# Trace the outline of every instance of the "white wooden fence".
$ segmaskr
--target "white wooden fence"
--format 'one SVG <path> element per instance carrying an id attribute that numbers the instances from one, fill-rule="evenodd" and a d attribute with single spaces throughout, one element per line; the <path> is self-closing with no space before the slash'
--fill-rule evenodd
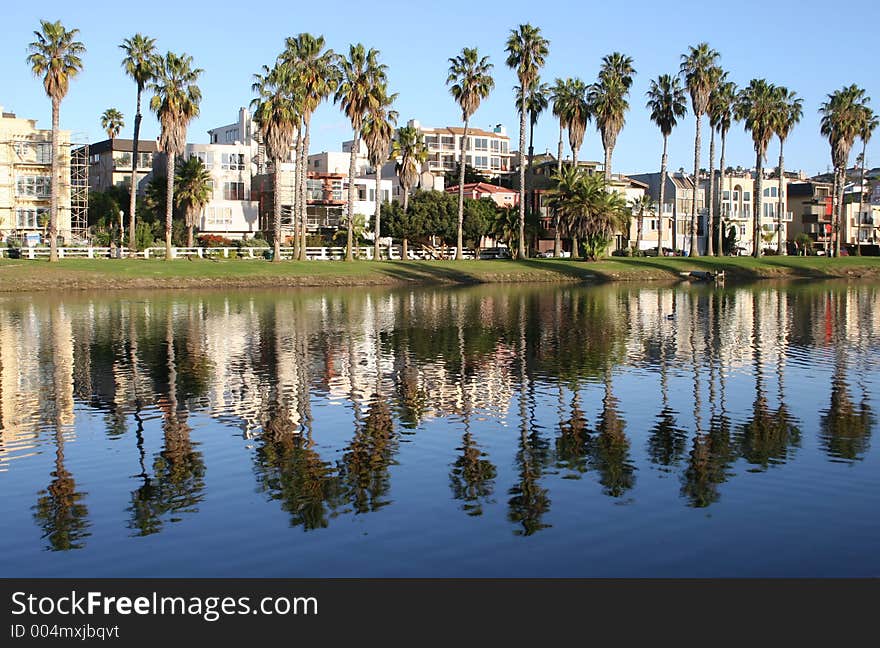
<path id="1" fill-rule="evenodd" d="M 171 251 L 172 258 L 196 257 L 201 258 L 223 258 L 262 259 L 267 252 L 271 255 L 272 247 L 173 247 Z M 108 247 L 58 247 L 59 258 L 87 258 L 92 259 L 128 256 L 127 251 Z M 453 259 L 455 255 L 455 247 L 413 247 L 408 250 L 408 256 L 410 260 Z M 306 256 L 307 260 L 344 260 L 346 252 L 346 247 L 306 247 Z M 50 252 L 49 247 L 24 247 L 19 249 L 20 259 L 34 259 L 48 257 Z M 151 247 L 136 253 L 135 257 L 147 259 L 165 257 L 165 247 Z M 380 257 L 384 259 L 400 260 L 402 256 L 402 246 L 393 246 L 380 248 Z M 374 247 L 370 246 L 355 247 L 353 251 L 356 258 L 373 260 Z M 294 251 L 292 247 L 281 247 L 281 255 L 282 259 L 291 259 Z M 465 259 L 475 259 L 475 250 L 466 248 L 462 251 Z M 0 247 L 0 258 L 9 256 L 9 248 Z"/>

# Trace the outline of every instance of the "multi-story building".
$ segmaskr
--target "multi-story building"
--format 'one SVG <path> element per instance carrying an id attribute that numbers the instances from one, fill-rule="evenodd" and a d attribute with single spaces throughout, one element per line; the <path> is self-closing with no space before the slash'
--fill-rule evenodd
<path id="1" fill-rule="evenodd" d="M 106 140 L 89 145 L 88 154 L 89 166 L 88 175 L 90 192 L 102 192 L 112 187 L 130 187 L 132 172 L 133 140 L 115 138 Z M 153 177 L 154 158 L 158 153 L 156 140 L 139 140 L 138 145 L 137 186 L 137 194 L 142 196 Z"/>
<path id="2" fill-rule="evenodd" d="M 823 182 L 808 181 L 802 182 L 790 183 L 787 188 L 787 209 L 793 216 L 789 233 L 791 240 L 795 240 L 799 234 L 806 233 L 813 241 L 814 249 L 825 252 L 833 246 L 832 184 Z"/>
<path id="3" fill-rule="evenodd" d="M 473 127 L 468 128 L 468 140 L 465 147 L 462 146 L 463 128 L 450 126 L 438 128 L 423 126 L 416 120 L 410 120 L 407 125 L 417 128 L 423 135 L 429 156 L 426 162 L 427 171 L 440 175 L 456 169 L 462 147 L 465 152 L 465 162 L 479 172 L 492 178 L 510 173 L 512 157 L 509 138 L 503 125 L 498 124 L 489 131 Z"/>
<path id="4" fill-rule="evenodd" d="M 51 131 L 37 128 L 36 120 L 19 118 L 14 113 L 4 112 L 0 109 L 0 239 L 12 235 L 35 242 L 44 238 L 48 221 L 51 189 L 52 140 Z M 85 149 L 71 146 L 71 133 L 61 129 L 59 135 L 58 234 L 67 243 L 75 236 L 85 235 L 88 191 Z"/>
<path id="5" fill-rule="evenodd" d="M 253 235 L 260 229 L 258 203 L 251 195 L 251 186 L 255 163 L 252 158 L 253 146 L 239 142 L 230 144 L 186 144 L 186 158 L 199 158 L 211 176 L 211 199 L 202 210 L 198 226 L 200 232 L 236 238 Z"/>
<path id="6" fill-rule="evenodd" d="M 658 207 L 658 213 L 654 218 L 653 226 L 656 233 L 657 218 L 663 218 L 663 246 L 685 252 L 690 249 L 690 220 L 695 198 L 697 205 L 697 224 L 698 246 L 701 253 L 706 249 L 705 223 L 706 217 L 706 183 L 700 183 L 695 192 L 692 175 L 679 171 L 667 173 L 664 197 L 664 204 Z M 657 173 L 633 174 L 629 178 L 647 185 L 646 193 L 657 203 L 659 203 L 661 173 Z M 657 235 L 655 234 L 647 239 L 653 243 L 654 248 L 657 244 Z M 653 246 L 646 243 L 642 245 L 646 249 Z"/>

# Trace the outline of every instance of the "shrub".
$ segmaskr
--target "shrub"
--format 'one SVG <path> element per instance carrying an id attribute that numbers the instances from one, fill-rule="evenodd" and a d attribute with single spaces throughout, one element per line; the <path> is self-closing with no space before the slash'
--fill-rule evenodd
<path id="1" fill-rule="evenodd" d="M 234 247 L 235 243 L 230 239 L 222 236 L 210 234 L 203 234 L 198 236 L 197 240 L 199 245 L 202 247 L 210 248 L 225 247 Z"/>

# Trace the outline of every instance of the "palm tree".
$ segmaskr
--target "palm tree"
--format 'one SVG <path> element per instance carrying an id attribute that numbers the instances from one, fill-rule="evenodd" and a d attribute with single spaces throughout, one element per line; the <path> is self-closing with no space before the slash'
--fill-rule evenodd
<path id="1" fill-rule="evenodd" d="M 867 100 L 864 89 L 854 85 L 850 85 L 828 95 L 828 100 L 822 104 L 819 111 L 822 116 L 820 130 L 821 134 L 829 139 L 834 169 L 834 213 L 836 237 L 834 253 L 839 256 L 844 227 L 844 211 L 843 199 L 846 177 L 846 170 L 851 149 L 855 139 L 859 135 L 865 115 L 864 110 Z"/>
<path id="2" fill-rule="evenodd" d="M 583 239 L 585 246 L 585 260 L 594 260 L 606 249 L 614 232 L 621 231 L 628 227 L 631 214 L 623 197 L 618 192 L 608 192 L 604 177 L 590 174 L 585 170 L 574 167 L 565 167 L 553 177 L 554 185 L 547 193 L 548 203 L 556 211 L 563 227 L 569 232 Z"/>
<path id="3" fill-rule="evenodd" d="M 651 81 L 650 89 L 647 93 L 648 99 L 647 106 L 651 111 L 651 119 L 659 128 L 663 137 L 663 151 L 661 159 L 661 170 L 659 200 L 658 235 L 658 256 L 662 256 L 663 230 L 667 165 L 668 160 L 667 153 L 668 138 L 678 121 L 685 116 L 687 111 L 685 94 L 678 77 L 665 74 Z"/>
<path id="4" fill-rule="evenodd" d="M 280 197 L 281 177 L 281 163 L 289 156 L 294 137 L 294 132 L 300 120 L 299 106 L 295 96 L 290 66 L 277 62 L 271 70 L 265 65 L 261 74 L 255 74 L 252 89 L 258 96 L 250 102 L 254 113 L 254 120 L 257 125 L 273 168 L 274 181 L 273 202 L 273 241 L 274 249 L 273 262 L 280 262 L 281 226 L 281 201 Z"/>
<path id="5" fill-rule="evenodd" d="M 520 92 L 518 87 L 514 89 L 519 95 L 516 101 L 516 108 L 519 113 L 524 109 L 528 112 L 529 118 L 528 174 L 527 174 L 528 182 L 532 182 L 533 152 L 533 140 L 534 128 L 541 113 L 548 107 L 550 90 L 548 84 L 540 84 L 540 79 L 536 79 L 532 86 L 523 97 Z M 534 190 L 528 186 L 529 203 L 530 209 L 534 212 Z M 525 100 L 525 109 L 521 102 L 521 98 Z"/>
<path id="6" fill-rule="evenodd" d="M 334 95 L 334 103 L 340 103 L 343 111 L 351 122 L 354 133 L 350 157 L 348 196 L 347 240 L 346 261 L 352 261 L 354 205 L 356 196 L 354 180 L 356 161 L 362 135 L 361 131 L 365 118 L 380 100 L 379 88 L 387 82 L 386 66 L 378 62 L 379 51 L 372 48 L 368 50 L 361 44 L 350 45 L 348 58 L 339 58 L 338 63 L 340 74 L 340 80 Z"/>
<path id="7" fill-rule="evenodd" d="M 120 111 L 114 108 L 109 108 L 102 113 L 100 121 L 103 129 L 104 129 L 112 143 L 112 142 L 124 126 L 124 116 Z"/>
<path id="8" fill-rule="evenodd" d="M 559 136 L 557 154 L 557 173 L 560 173 L 562 169 L 563 147 L 563 133 L 567 126 L 567 107 L 570 102 L 569 95 L 569 90 L 571 79 L 564 80 L 557 77 L 551 90 L 551 98 L 553 103 L 552 112 L 559 122 Z M 554 215 L 554 258 L 559 258 L 562 250 L 560 226 L 555 214 Z"/>
<path id="9" fill-rule="evenodd" d="M 199 158 L 193 157 L 184 162 L 176 171 L 175 184 L 175 193 L 174 198 L 178 207 L 184 209 L 187 232 L 187 247 L 193 247 L 193 230 L 196 220 L 202 209 L 211 200 L 211 175 Z"/>
<path id="10" fill-rule="evenodd" d="M 136 108 L 132 149 L 132 171 L 130 191 L 129 218 L 129 251 L 134 252 L 136 210 L 138 154 L 139 136 L 142 117 L 141 110 L 141 99 L 142 93 L 148 82 L 153 79 L 158 63 L 155 47 L 155 40 L 138 33 L 132 37 L 124 40 L 120 47 L 125 53 L 122 63 L 125 73 L 135 81 L 137 87 L 136 102 Z"/>
<path id="11" fill-rule="evenodd" d="M 290 65 L 301 92 L 302 120 L 302 137 L 297 168 L 306 169 L 308 165 L 308 159 L 310 139 L 310 120 L 317 107 L 337 89 L 339 82 L 339 70 L 336 64 L 337 57 L 332 49 L 325 49 L 325 40 L 323 36 L 316 37 L 308 33 L 301 33 L 295 37 L 288 37 L 285 42 L 285 49 L 280 58 L 281 63 Z M 306 258 L 306 199 L 307 173 L 301 172 L 299 176 L 298 194 L 300 242 L 299 247 L 299 256 L 302 261 Z"/>
<path id="12" fill-rule="evenodd" d="M 862 148 L 860 170 L 860 176 L 859 209 L 857 225 L 857 237 L 856 254 L 860 256 L 861 243 L 862 215 L 862 211 L 864 207 L 864 194 L 866 155 L 866 148 L 874 130 L 880 125 L 880 120 L 870 107 L 864 105 L 864 113 L 862 125 L 859 136 L 862 142 Z"/>
<path id="13" fill-rule="evenodd" d="M 404 191 L 403 202 L 404 213 L 408 210 L 409 198 L 409 192 L 418 180 L 422 167 L 428 156 L 428 150 L 425 144 L 423 135 L 419 129 L 408 125 L 398 129 L 397 136 L 394 142 L 391 157 L 397 161 L 396 168 L 400 183 Z"/>
<path id="14" fill-rule="evenodd" d="M 51 166 L 49 235 L 50 241 L 50 261 L 54 262 L 58 261 L 57 245 L 60 178 L 61 168 L 59 157 L 59 126 L 60 104 L 68 92 L 69 82 L 84 68 L 80 57 L 85 51 L 85 46 L 75 39 L 79 29 L 66 30 L 60 21 L 52 22 L 40 20 L 41 30 L 34 32 L 36 40 L 29 44 L 27 62 L 35 76 L 43 76 L 44 90 L 51 101 L 52 111 L 52 145 Z"/>
<path id="15" fill-rule="evenodd" d="M 374 261 L 380 261 L 379 240 L 380 236 L 381 190 L 381 175 L 382 167 L 388 159 L 391 142 L 398 116 L 397 111 L 390 109 L 398 95 L 396 93 L 388 95 L 386 86 L 378 86 L 380 97 L 370 110 L 363 124 L 363 137 L 367 146 L 369 160 L 375 171 L 375 201 L 374 224 Z"/>
<path id="16" fill-rule="evenodd" d="M 784 157 L 783 153 L 784 143 L 794 127 L 800 120 L 803 114 L 803 99 L 797 97 L 796 93 L 781 86 L 777 88 L 778 102 L 773 128 L 779 140 L 780 149 L 778 170 L 779 174 L 777 220 L 777 254 L 782 255 L 786 254 L 783 232 L 783 216 L 785 212 L 786 204 L 785 192 L 786 186 L 784 175 Z"/>
<path id="17" fill-rule="evenodd" d="M 541 36 L 540 29 L 529 24 L 523 24 L 511 31 L 505 47 L 508 54 L 506 61 L 507 66 L 515 70 L 519 81 L 520 106 L 525 104 L 524 94 L 538 78 L 549 50 L 549 41 Z M 522 111 L 520 117 L 519 160 L 519 231 L 518 250 L 520 258 L 526 258 L 525 239 L 525 170 L 524 159 L 526 120 L 526 112 Z"/>
<path id="18" fill-rule="evenodd" d="M 763 164 L 769 141 L 773 134 L 775 116 L 778 97 L 776 88 L 763 79 L 752 79 L 747 87 L 738 92 L 735 110 L 737 120 L 744 121 L 744 128 L 751 133 L 756 155 L 756 174 L 755 197 L 753 204 L 754 213 L 753 236 L 753 256 L 759 257 L 761 253 L 761 217 L 763 190 Z"/>
<path id="19" fill-rule="evenodd" d="M 185 150 L 187 125 L 199 114 L 199 104 L 201 100 L 201 92 L 196 83 L 203 70 L 192 66 L 193 58 L 185 53 L 179 55 L 169 51 L 158 65 L 150 87 L 154 94 L 150 103 L 151 109 L 156 113 L 160 123 L 161 131 L 158 143 L 160 150 L 166 154 L 166 180 L 165 259 L 169 261 L 172 257 L 171 245 L 175 167 L 175 157 L 183 154 Z"/>
<path id="20" fill-rule="evenodd" d="M 709 186 L 707 228 L 707 256 L 714 256 L 713 234 L 715 223 L 715 135 L 717 128 L 717 116 L 714 110 L 720 106 L 714 98 L 722 84 L 726 83 L 727 73 L 717 66 L 712 71 L 713 78 L 711 84 L 712 88 L 707 105 L 707 113 L 709 118 L 710 128 L 709 173 Z"/>
<path id="21" fill-rule="evenodd" d="M 692 107 L 696 121 L 694 156 L 694 182 L 692 208 L 690 228 L 690 245 L 689 256 L 698 256 L 697 229 L 697 195 L 699 184 L 701 134 L 701 118 L 706 111 L 710 95 L 713 89 L 713 83 L 717 81 L 717 76 L 714 72 L 720 55 L 705 42 L 690 47 L 688 53 L 682 55 L 681 59 L 680 74 L 684 79 L 686 87 L 691 97 Z"/>
<path id="22" fill-rule="evenodd" d="M 611 160 L 617 137 L 625 123 L 625 114 L 629 107 L 627 98 L 635 72 L 632 58 L 617 52 L 604 56 L 597 82 L 590 87 L 589 98 L 590 111 L 596 122 L 596 126 L 601 136 L 605 154 L 604 165 L 604 175 L 606 184 L 610 184 L 612 179 Z"/>
<path id="23" fill-rule="evenodd" d="M 726 80 L 719 83 L 711 95 L 709 106 L 710 125 L 720 133 L 721 141 L 720 172 L 721 172 L 720 191 L 723 198 L 726 172 L 725 168 L 726 138 L 732 123 L 737 91 L 736 83 Z M 723 230 L 722 215 L 719 211 L 717 227 L 717 243 L 716 254 L 719 256 L 723 255 Z"/>
<path id="24" fill-rule="evenodd" d="M 633 199 L 630 204 L 633 215 L 637 215 L 637 233 L 635 250 L 638 252 L 641 248 L 641 244 L 643 235 L 643 225 L 644 217 L 646 212 L 650 215 L 654 214 L 654 205 L 653 201 L 649 195 L 643 194 L 642 196 Z"/>
<path id="25" fill-rule="evenodd" d="M 464 189 L 469 120 L 479 107 L 482 100 L 488 97 L 494 86 L 494 80 L 491 75 L 493 65 L 487 56 L 480 57 L 477 48 L 462 48 L 461 54 L 449 59 L 450 65 L 446 82 L 450 87 L 451 94 L 461 109 L 464 126 L 461 140 L 459 160 L 458 215 L 456 259 L 460 261 L 463 257 L 463 240 Z"/>

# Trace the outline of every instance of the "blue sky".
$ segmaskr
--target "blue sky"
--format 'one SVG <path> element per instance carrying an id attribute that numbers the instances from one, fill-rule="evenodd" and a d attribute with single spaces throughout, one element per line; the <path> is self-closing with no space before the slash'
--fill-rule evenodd
<path id="1" fill-rule="evenodd" d="M 504 44 L 510 29 L 523 22 L 535 23 L 550 41 L 550 53 L 542 77 L 549 82 L 560 75 L 594 80 L 602 55 L 619 50 L 633 57 L 637 73 L 630 98 L 631 110 L 614 154 L 614 170 L 632 174 L 657 169 L 662 141 L 643 104 L 650 79 L 678 70 L 680 56 L 689 46 L 705 40 L 722 54 L 721 62 L 740 86 L 757 76 L 788 86 L 804 98 L 805 116 L 786 144 L 786 167 L 817 173 L 829 167 L 829 147 L 818 132 L 818 108 L 828 92 L 854 82 L 865 88 L 880 111 L 880 80 L 873 46 L 880 10 L 874 2 L 863 3 L 855 14 L 817 0 L 802 0 L 796 4 L 742 0 L 736 3 L 684 0 L 668 3 L 633 0 L 626 2 L 441 2 L 328 2 L 192 3 L 155 0 L 147 4 L 72 2 L 45 1 L 40 3 L 13 3 L 5 9 L 0 45 L 0 106 L 50 126 L 50 105 L 25 63 L 27 48 L 40 19 L 61 20 L 69 28 L 77 27 L 87 48 L 84 72 L 74 81 L 62 108 L 62 127 L 85 134 L 93 142 L 104 138 L 98 117 L 108 106 L 120 109 L 128 120 L 123 136 L 132 136 L 135 87 L 120 69 L 120 41 L 138 31 L 155 37 L 160 50 L 187 51 L 205 71 L 200 83 L 203 93 L 201 116 L 190 127 L 188 141 L 207 142 L 206 129 L 234 121 L 238 107 L 249 105 L 251 75 L 276 57 L 286 36 L 305 31 L 324 35 L 330 47 L 342 52 L 354 41 L 379 49 L 388 68 L 391 89 L 399 93 L 397 106 L 402 122 L 412 118 L 433 126 L 456 124 L 461 117 L 445 85 L 448 60 L 466 46 L 476 46 L 495 63 L 496 90 L 473 117 L 476 126 L 506 125 L 515 149 L 518 130 L 512 89 L 517 79 L 504 64 Z M 336 105 L 323 104 L 313 119 L 312 151 L 335 150 L 352 134 Z M 670 168 L 692 168 L 694 121 L 690 114 L 670 138 Z M 728 164 L 748 166 L 755 163 L 750 139 L 737 124 L 728 139 Z M 555 151 L 559 129 L 548 111 L 536 128 L 535 149 Z M 579 158 L 602 160 L 601 141 L 591 125 Z M 155 117 L 146 113 L 142 136 L 153 139 L 159 133 Z M 870 165 L 880 166 L 880 134 L 866 156 Z M 779 148 L 774 140 L 769 151 L 769 165 L 775 166 Z M 704 120 L 703 161 L 708 155 L 708 128 Z"/>

